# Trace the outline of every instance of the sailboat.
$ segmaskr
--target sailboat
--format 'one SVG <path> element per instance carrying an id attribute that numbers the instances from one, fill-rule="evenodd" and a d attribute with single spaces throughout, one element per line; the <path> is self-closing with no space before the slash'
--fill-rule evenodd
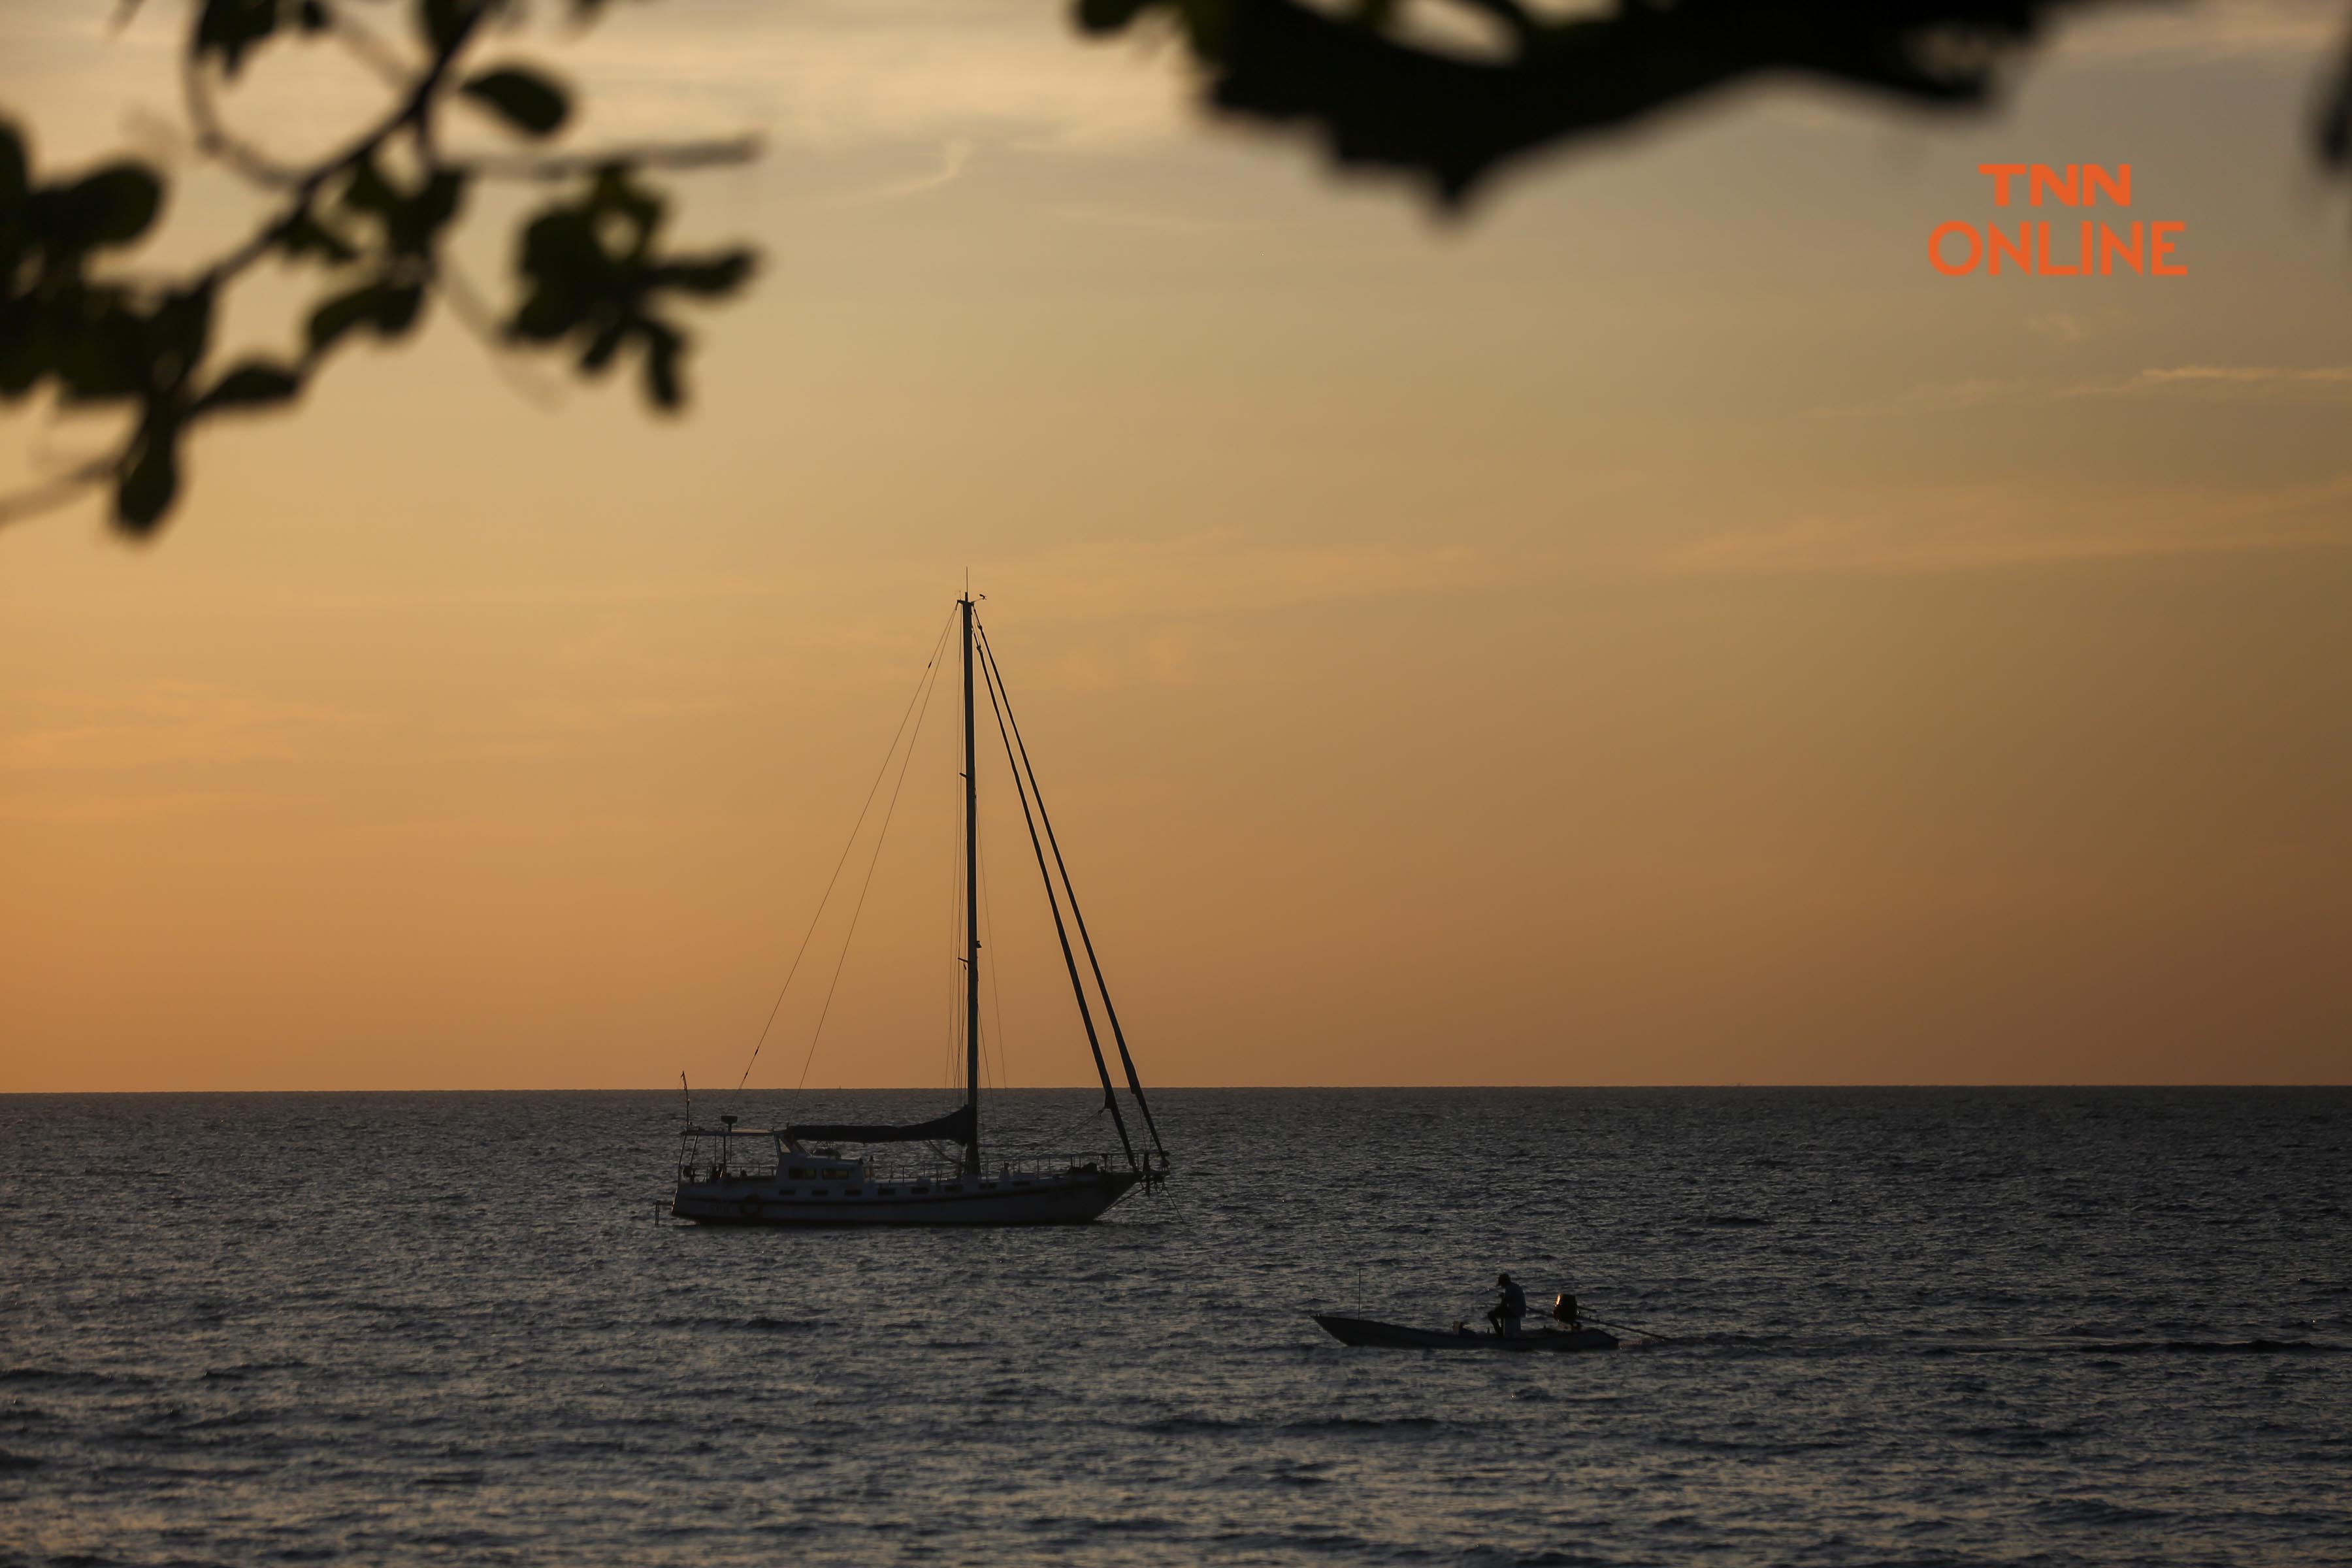
<path id="1" fill-rule="evenodd" d="M 963 910 L 962 929 L 964 1083 L 962 1104 L 928 1120 L 902 1125 L 797 1121 L 777 1128 L 743 1127 L 735 1115 L 720 1115 L 716 1127 L 696 1124 L 689 1100 L 671 1214 L 704 1224 L 823 1226 L 1068 1224 L 1093 1221 L 1134 1191 L 1164 1182 L 1169 1162 L 1106 983 L 994 657 L 969 591 L 957 601 L 962 672 Z M 1120 1152 L 1050 1158 L 985 1160 L 982 1133 L 979 801 L 975 712 L 975 673 L 997 722 L 1064 960 Z M 1119 1103 L 1071 937 L 1074 926 L 1132 1100 L 1151 1148 L 1139 1152 Z M 913 1145 L 913 1159 L 892 1157 Z"/>

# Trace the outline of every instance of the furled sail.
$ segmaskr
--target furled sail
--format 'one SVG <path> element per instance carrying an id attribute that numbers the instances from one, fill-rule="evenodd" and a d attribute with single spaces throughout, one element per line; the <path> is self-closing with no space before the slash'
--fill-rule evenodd
<path id="1" fill-rule="evenodd" d="M 789 1141 L 856 1142 L 869 1143 L 935 1141 L 971 1145 L 977 1142 L 976 1108 L 969 1102 L 946 1114 L 923 1122 L 902 1125 L 875 1124 L 796 1124 L 784 1127 L 782 1134 Z"/>

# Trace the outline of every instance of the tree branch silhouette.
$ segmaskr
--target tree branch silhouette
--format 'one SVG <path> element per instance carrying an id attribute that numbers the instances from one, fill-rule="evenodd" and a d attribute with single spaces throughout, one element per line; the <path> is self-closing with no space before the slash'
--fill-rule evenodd
<path id="1" fill-rule="evenodd" d="M 184 106 L 197 152 L 236 172 L 272 205 L 248 237 L 191 275 L 160 281 L 106 275 L 99 260 L 145 237 L 163 202 L 162 176 L 128 160 L 69 180 L 37 183 L 22 133 L 0 119 L 0 403 L 53 389 L 62 406 L 120 405 L 133 416 L 119 444 L 1 503 L 0 523 L 110 483 L 118 527 L 144 537 L 180 499 L 184 437 L 214 416 L 293 404 L 347 340 L 407 336 L 435 298 L 495 348 L 566 353 L 576 374 L 596 377 L 630 354 L 655 409 L 680 407 L 689 342 L 673 306 L 736 294 L 755 265 L 750 248 L 675 257 L 660 247 L 667 200 L 646 176 L 746 161 L 759 149 L 742 137 L 551 153 L 540 145 L 570 119 L 570 91 L 537 69 L 510 65 L 467 73 L 463 61 L 488 24 L 522 15 L 530 0 L 387 0 L 412 22 L 424 53 L 409 56 L 351 13 L 356 0 L 191 0 L 181 71 Z M 1459 212 L 1500 172 L 1537 154 L 1662 116 L 1761 77 L 1785 76 L 1849 86 L 1932 110 L 1981 110 L 2059 17 L 2156 0 L 1625 0 L 1605 11 L 1560 15 L 1520 0 L 1070 0 L 1082 32 L 1115 35 L 1153 19 L 1173 28 L 1203 69 L 1207 102 L 1228 114 L 1313 133 L 1340 165 L 1386 170 L 1423 184 L 1442 207 Z M 284 163 L 230 126 L 219 99 L 256 51 L 313 35 L 335 40 L 384 83 L 391 103 L 339 151 L 310 163 Z M 217 365 L 210 331 L 216 300 L 269 256 L 315 268 L 335 289 L 309 310 L 295 355 Z M 501 315 L 451 269 L 445 239 L 470 192 L 492 179 L 558 187 L 517 233 L 514 307 Z M 2313 129 L 2316 157 L 2334 174 L 2352 176 L 2352 45 L 2348 45 Z M 523 144 L 513 151 L 453 157 L 437 136 L 440 110 L 454 102 L 489 117 Z M 593 20 L 605 0 L 539 0 Z"/>
<path id="2" fill-rule="evenodd" d="M 1532 154 L 1655 118 L 1753 79 L 1780 75 L 1843 84 L 1929 110 L 1979 110 L 1995 100 L 2007 67 L 2045 38 L 2052 22 L 2065 16 L 2149 0 L 1621 0 L 1608 12 L 1545 16 L 1518 0 L 1433 0 L 1417 16 L 1487 26 L 1498 47 L 1447 48 L 1405 28 L 1409 7 L 1399 0 L 1357 0 L 1324 7 L 1292 0 L 1073 0 L 1075 21 L 1084 32 L 1116 35 L 1152 17 L 1172 26 L 1206 72 L 1205 95 L 1212 107 L 1239 118 L 1303 128 L 1321 137 L 1337 163 L 1391 171 L 1424 184 L 1442 206 L 1458 211 L 1499 171 Z M 2352 58 L 2323 126 L 2323 155 L 2344 170 L 2352 116 Z"/>
<path id="3" fill-rule="evenodd" d="M 571 116 L 570 92 L 538 70 L 509 65 L 463 75 L 459 67 L 488 22 L 520 13 L 525 0 L 408 0 L 425 54 L 411 67 L 331 0 L 203 0 L 193 7 L 182 60 L 184 102 L 199 153 L 222 163 L 273 201 L 247 237 L 189 274 L 162 282 L 104 276 L 99 259 L 144 238 L 163 205 L 163 179 L 142 163 L 121 161 L 74 180 L 39 183 L 22 132 L 0 120 L 0 401 L 53 388 L 62 406 L 120 405 L 132 415 L 129 432 L 109 451 L 0 502 L 0 523 L 70 500 L 95 485 L 112 484 L 116 526 L 133 536 L 152 534 L 181 497 L 184 437 L 212 417 L 287 405 L 297 399 L 342 342 L 363 331 L 388 342 L 413 331 L 433 297 L 503 344 L 572 350 L 579 373 L 600 375 L 627 349 L 637 353 L 646 399 L 664 412 L 682 406 L 688 334 L 668 316 L 677 300 L 731 296 L 752 272 L 755 254 L 744 247 L 700 255 L 668 255 L 659 244 L 667 202 L 641 174 L 744 161 L 758 151 L 747 139 L 617 148 L 587 153 L 446 156 L 436 134 L 441 108 L 460 101 L 528 141 L 554 135 Z M 305 165 L 284 163 L 228 129 L 215 97 L 213 73 L 232 82 L 253 52 L 289 35 L 339 33 L 393 86 L 394 102 L 335 152 Z M 217 300 L 259 261 L 271 256 L 313 267 L 339 288 L 308 311 L 299 353 L 218 366 L 211 335 Z M 449 267 L 445 242 L 472 185 L 497 177 L 574 187 L 530 215 L 518 237 L 516 307 L 497 320 Z M 602 0 L 571 0 L 575 16 L 593 16 Z"/>
<path id="4" fill-rule="evenodd" d="M 1293 0 L 1076 0 L 1077 25 L 1093 33 L 1117 33 L 1154 14 L 1172 21 L 1208 73 L 1207 98 L 1215 108 L 1244 118 L 1304 125 L 1320 133 L 1339 163 L 1387 168 L 1424 181 L 1442 205 L 1457 208 L 1499 169 L 1537 150 L 1628 125 L 1760 75 L 1790 74 L 1853 85 L 1927 107 L 1978 107 L 1991 97 L 2000 67 L 2038 38 L 2047 18 L 2097 0 L 1624 0 L 1611 13 L 1545 18 L 1516 0 L 1454 0 L 1444 10 L 1500 24 L 1505 47 L 1482 53 L 1442 48 L 1402 33 L 1395 0 L 1362 0 L 1351 10 L 1321 9 Z"/>

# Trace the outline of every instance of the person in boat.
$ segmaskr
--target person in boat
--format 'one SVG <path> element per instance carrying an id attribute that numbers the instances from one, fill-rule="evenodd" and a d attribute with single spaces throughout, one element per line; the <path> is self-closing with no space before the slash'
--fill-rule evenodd
<path id="1" fill-rule="evenodd" d="M 1566 1330 L 1574 1331 L 1581 1328 L 1578 1300 L 1572 1289 L 1557 1293 L 1552 1310 L 1552 1318 Z"/>
<path id="2" fill-rule="evenodd" d="M 1499 1275 L 1497 1281 L 1500 1296 L 1496 1305 L 1486 1317 L 1500 1336 L 1516 1337 L 1527 1312 L 1527 1301 L 1524 1289 L 1506 1272 Z"/>

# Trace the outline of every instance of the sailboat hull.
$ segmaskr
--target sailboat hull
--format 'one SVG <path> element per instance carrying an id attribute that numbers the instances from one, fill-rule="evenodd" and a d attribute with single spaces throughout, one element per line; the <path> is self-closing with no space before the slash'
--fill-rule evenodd
<path id="1" fill-rule="evenodd" d="M 1099 1217 L 1135 1188 L 1139 1176 L 1124 1172 L 1075 1172 L 1063 1174 L 924 1183 L 866 1183 L 814 1189 L 803 1183 L 747 1179 L 677 1184 L 672 1215 L 701 1224 L 813 1227 L 899 1226 L 1016 1226 L 1084 1224 Z"/>

